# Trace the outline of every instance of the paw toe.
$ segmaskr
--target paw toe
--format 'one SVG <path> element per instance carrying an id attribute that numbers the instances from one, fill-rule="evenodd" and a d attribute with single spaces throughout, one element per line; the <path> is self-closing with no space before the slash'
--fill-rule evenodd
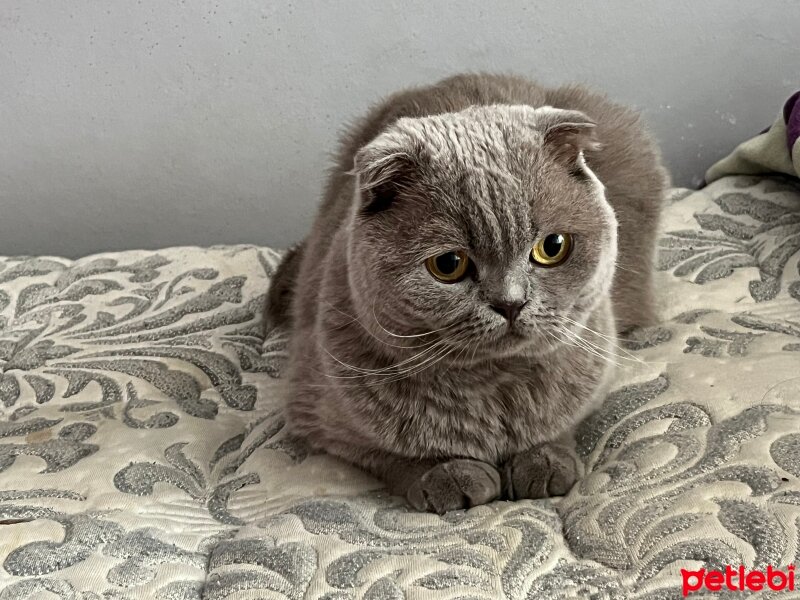
<path id="1" fill-rule="evenodd" d="M 477 461 L 465 459 L 456 459 L 433 467 L 412 484 L 407 493 L 407 499 L 414 508 L 421 511 L 430 511 L 442 514 L 448 511 L 472 507 L 490 502 L 500 495 L 501 483 L 499 473 L 490 465 Z"/>

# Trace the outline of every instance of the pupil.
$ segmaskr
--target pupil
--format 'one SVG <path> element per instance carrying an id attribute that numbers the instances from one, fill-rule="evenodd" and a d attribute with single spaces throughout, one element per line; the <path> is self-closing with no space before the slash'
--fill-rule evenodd
<path id="1" fill-rule="evenodd" d="M 559 234 L 551 234 L 546 237 L 543 244 L 543 250 L 548 257 L 553 258 L 559 254 L 563 245 L 563 236 Z"/>
<path id="2" fill-rule="evenodd" d="M 456 253 L 450 252 L 437 257 L 435 263 L 439 272 L 445 275 L 449 275 L 455 272 L 458 268 L 461 258 Z"/>

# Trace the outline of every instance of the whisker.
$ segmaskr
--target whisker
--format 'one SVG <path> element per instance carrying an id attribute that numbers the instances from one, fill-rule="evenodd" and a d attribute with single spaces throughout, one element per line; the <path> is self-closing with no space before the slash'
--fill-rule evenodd
<path id="1" fill-rule="evenodd" d="M 552 332 L 545 331 L 545 333 L 551 337 L 555 341 L 560 345 L 566 345 L 578 349 L 586 351 L 598 356 L 607 362 L 617 365 L 614 361 L 612 361 L 607 357 L 603 356 L 591 351 L 584 346 L 580 344 L 575 341 L 566 340 L 560 337 Z"/>
<path id="2" fill-rule="evenodd" d="M 376 381 L 365 381 L 345 387 L 376 386 L 387 384 L 406 379 L 423 371 L 435 365 L 457 349 L 457 347 L 441 347 L 433 354 L 420 363 L 398 373 L 394 373 L 384 376 Z M 321 373 L 327 377 L 332 378 L 351 378 L 366 377 L 369 375 L 353 376 L 333 376 Z M 306 384 L 307 387 L 328 387 L 324 384 Z"/>
<path id="3" fill-rule="evenodd" d="M 645 361 L 626 350 L 620 346 L 620 340 L 615 336 L 609 336 L 592 329 L 585 325 L 568 317 L 561 315 L 556 315 L 557 318 L 561 319 L 581 328 L 593 334 L 614 344 L 615 349 L 618 350 L 628 357 L 627 359 L 642 364 L 647 364 Z M 620 358 L 626 358 L 615 353 L 614 354 Z"/>
<path id="4" fill-rule="evenodd" d="M 624 267 L 618 262 L 616 262 L 615 265 L 616 268 L 633 274 L 640 275 L 644 275 L 641 271 Z"/>
<path id="5" fill-rule="evenodd" d="M 613 360 L 606 355 L 599 351 L 597 346 L 592 345 L 576 333 L 562 327 L 558 329 L 560 333 L 565 334 L 579 347 L 593 355 L 604 360 L 609 363 L 621 368 L 622 365 Z M 614 354 L 609 352 L 610 356 L 615 356 Z"/>
<path id="6" fill-rule="evenodd" d="M 442 350 L 447 348 L 447 344 L 456 339 L 463 331 L 458 329 L 445 338 L 424 345 L 423 350 L 401 361 L 379 369 L 373 369 L 356 366 L 342 361 L 321 344 L 318 346 L 335 361 L 346 369 L 359 374 L 357 375 L 333 375 L 317 371 L 321 375 L 333 379 L 360 379 L 377 376 L 393 377 L 399 375 L 405 375 L 431 359 L 440 356 Z M 421 362 L 414 364 L 419 358 L 424 358 Z M 458 323 L 452 326 L 462 325 Z"/>
<path id="7" fill-rule="evenodd" d="M 471 346 L 471 344 L 465 344 L 461 351 L 459 353 L 455 358 L 454 362 L 456 362 L 460 361 L 461 357 L 466 354 Z M 460 374 L 463 370 L 464 366 L 466 363 L 465 362 L 461 362 L 458 373 Z"/>
<path id="8" fill-rule="evenodd" d="M 389 347 L 404 349 L 411 349 L 425 347 L 426 345 L 434 343 L 436 341 L 429 342 L 424 344 L 420 344 L 412 346 L 408 346 L 392 344 L 382 339 L 377 336 L 355 316 L 350 315 L 327 301 L 324 301 L 328 306 L 340 314 L 351 320 L 333 329 L 340 329 L 352 323 L 356 323 L 369 335 L 374 339 Z M 377 322 L 376 318 L 376 322 L 385 332 L 386 330 Z M 395 335 L 394 337 L 404 337 Z"/>
<path id="9" fill-rule="evenodd" d="M 451 338 L 446 338 L 430 345 L 423 350 L 400 362 L 378 369 L 370 369 L 348 364 L 334 356 L 326 347 L 319 345 L 330 357 L 342 366 L 349 370 L 362 374 L 355 376 L 339 376 L 320 373 L 328 378 L 355 378 L 376 375 L 380 375 L 397 369 L 421 357 L 430 352 L 441 348 Z"/>
<path id="10" fill-rule="evenodd" d="M 450 329 L 460 324 L 460 322 L 455 323 L 445 327 L 420 334 L 402 335 L 394 333 L 385 328 L 378 320 L 375 310 L 375 302 L 373 302 L 372 312 L 376 324 L 388 335 L 398 338 L 415 338 L 422 337 Z"/>
<path id="11" fill-rule="evenodd" d="M 607 347 L 601 346 L 582 336 L 577 332 L 566 329 L 564 331 L 579 343 L 583 345 L 588 349 L 590 349 L 603 355 L 613 357 L 622 360 L 632 360 L 628 358 L 617 354 Z"/>
<path id="12" fill-rule="evenodd" d="M 405 373 L 401 376 L 394 378 L 373 383 L 371 382 L 365 382 L 365 385 L 369 385 L 382 384 L 394 382 L 409 378 L 414 375 L 416 375 L 430 368 L 444 359 L 455 351 L 457 347 L 453 347 L 449 348 L 445 348 L 445 352 L 427 365 L 407 373 Z M 424 362 L 427 362 L 435 357 L 431 357 Z"/>

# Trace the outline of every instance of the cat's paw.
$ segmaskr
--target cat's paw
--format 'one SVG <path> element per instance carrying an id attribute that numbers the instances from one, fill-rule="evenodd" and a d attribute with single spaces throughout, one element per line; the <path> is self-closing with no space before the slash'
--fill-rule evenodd
<path id="1" fill-rule="evenodd" d="M 447 511 L 472 507 L 490 502 L 498 497 L 501 491 L 501 476 L 494 467 L 484 462 L 468 459 L 455 459 L 435 465 L 409 486 L 406 496 L 408 501 L 415 509 L 443 514 Z"/>
<path id="2" fill-rule="evenodd" d="M 573 486 L 580 475 L 581 467 L 580 461 L 565 449 L 555 445 L 544 443 L 516 455 L 506 462 L 502 469 L 504 496 L 510 500 L 525 499 L 534 499 L 565 495 Z"/>

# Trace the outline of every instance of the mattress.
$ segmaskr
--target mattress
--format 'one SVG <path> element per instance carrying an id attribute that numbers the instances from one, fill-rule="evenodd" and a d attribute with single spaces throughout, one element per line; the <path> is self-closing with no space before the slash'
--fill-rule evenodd
<path id="1" fill-rule="evenodd" d="M 656 268 L 663 322 L 622 342 L 614 387 L 600 410 L 580 423 L 575 445 L 587 471 L 564 498 L 496 503 L 440 516 L 413 512 L 371 477 L 331 457 L 312 453 L 285 430 L 281 407 L 285 394 L 281 379 L 287 339 L 285 329 L 265 327 L 264 298 L 281 253 L 268 247 L 238 246 L 107 253 L 74 260 L 50 257 L 7 257 L 0 260 L 0 599 L 187 599 L 304 598 L 334 600 L 593 598 L 682 598 L 683 570 L 782 567 L 798 561 L 800 504 L 800 187 L 795 179 L 772 176 L 725 176 L 701 191 L 672 190 L 666 207 Z"/>

